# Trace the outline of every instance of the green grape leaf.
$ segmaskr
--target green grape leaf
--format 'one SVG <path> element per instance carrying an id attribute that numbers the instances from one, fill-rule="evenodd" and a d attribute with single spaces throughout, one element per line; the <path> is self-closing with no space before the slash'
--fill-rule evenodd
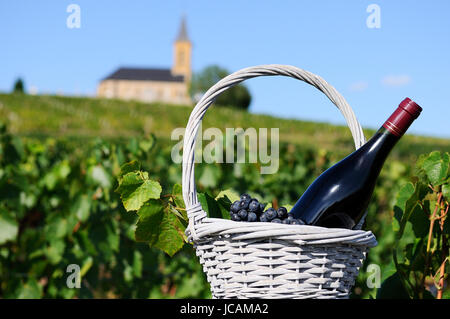
<path id="1" fill-rule="evenodd" d="M 149 242 L 151 246 L 155 242 L 156 242 L 159 236 L 159 226 L 163 218 L 164 211 L 163 203 L 157 200 L 151 199 L 137 211 L 139 219 L 137 224 L 135 234 L 136 241 Z"/>
<path id="2" fill-rule="evenodd" d="M 214 199 L 218 200 L 221 198 L 228 198 L 228 200 L 232 203 L 238 200 L 240 200 L 240 198 L 239 194 L 235 191 L 231 189 L 227 189 L 222 191 L 216 196 L 216 198 Z"/>
<path id="3" fill-rule="evenodd" d="M 444 180 L 447 176 L 447 174 L 449 167 L 449 161 L 450 161 L 448 153 L 443 153 L 442 155 L 439 151 L 435 151 L 430 153 L 428 157 L 424 160 L 422 166 L 427 176 L 431 183 L 435 186 L 440 185 Z"/>
<path id="4" fill-rule="evenodd" d="M 443 292 L 442 299 L 450 299 L 450 289 L 448 288 Z"/>
<path id="5" fill-rule="evenodd" d="M 422 238 L 428 235 L 429 227 L 429 221 L 428 214 L 424 211 L 420 205 L 414 205 L 413 207 L 408 221 L 412 224 L 412 227 L 415 237 L 420 238 Z"/>
<path id="6" fill-rule="evenodd" d="M 284 204 L 286 205 L 280 205 L 280 207 L 285 207 L 289 213 L 290 209 L 291 211 L 293 207 L 293 205 L 289 204 Z"/>
<path id="7" fill-rule="evenodd" d="M 381 287 L 377 290 L 377 294 L 376 299 L 411 299 L 401 280 L 400 275 L 396 272 L 385 280 L 381 285 Z"/>
<path id="8" fill-rule="evenodd" d="M 93 258 L 90 256 L 88 256 L 84 261 L 80 270 L 80 276 L 83 277 L 89 270 L 93 265 Z"/>
<path id="9" fill-rule="evenodd" d="M 91 228 L 88 234 L 90 242 L 94 244 L 98 254 L 103 256 L 107 260 L 113 257 L 114 253 L 119 251 L 120 239 L 120 230 L 118 221 L 111 218 L 101 223 L 94 224 L 94 227 Z"/>
<path id="10" fill-rule="evenodd" d="M 232 204 L 227 197 L 224 197 L 220 198 L 216 201 L 221 213 L 221 217 L 219 218 L 227 219 L 231 219 L 230 211 L 231 205 Z"/>
<path id="11" fill-rule="evenodd" d="M 140 278 L 142 277 L 143 263 L 143 259 L 142 255 L 138 250 L 134 250 L 133 255 L 133 265 L 132 263 L 133 273 L 134 277 Z"/>
<path id="12" fill-rule="evenodd" d="M 208 194 L 206 193 L 199 193 L 198 195 L 198 199 L 203 209 L 208 215 L 211 218 L 223 218 L 222 210 L 216 200 Z"/>
<path id="13" fill-rule="evenodd" d="M 156 181 L 150 180 L 146 172 L 131 172 L 124 175 L 121 180 L 117 189 L 116 190 L 120 195 L 124 206 L 127 211 L 132 211 L 140 209 L 144 203 L 150 199 L 159 199 L 162 191 L 160 184 Z"/>
<path id="14" fill-rule="evenodd" d="M 91 166 L 88 171 L 88 178 L 90 182 L 96 185 L 98 185 L 104 188 L 110 188 L 112 184 L 112 178 L 110 174 L 101 166 L 99 165 L 95 165 L 97 166 Z"/>
<path id="15" fill-rule="evenodd" d="M 229 189 L 222 191 L 216 196 L 215 200 L 219 209 L 221 213 L 220 218 L 226 219 L 230 219 L 231 218 L 230 213 L 231 204 L 236 201 L 241 199 L 240 198 L 238 194 L 238 193 L 233 190 Z"/>
<path id="16" fill-rule="evenodd" d="M 16 220 L 4 209 L 0 207 L 0 244 L 2 244 L 8 241 L 12 241 L 16 239 L 18 232 L 18 224 Z"/>
<path id="17" fill-rule="evenodd" d="M 400 232 L 402 228 L 404 228 L 407 221 L 406 215 L 406 209 L 407 203 L 415 192 L 414 184 L 410 183 L 406 183 L 400 190 L 397 195 L 396 203 L 394 208 L 393 228 L 395 232 Z"/>
<path id="18" fill-rule="evenodd" d="M 65 242 L 62 240 L 57 239 L 50 241 L 48 245 L 45 250 L 45 254 L 50 263 L 54 265 L 58 264 L 62 259 L 65 248 Z"/>
<path id="19" fill-rule="evenodd" d="M 85 221 L 89 218 L 91 202 L 90 198 L 86 194 L 82 194 L 81 196 L 80 194 L 72 205 L 72 207 L 71 212 L 76 215 L 79 220 L 84 222 Z"/>
<path id="20" fill-rule="evenodd" d="M 448 201 L 450 202 L 450 184 L 447 183 L 447 184 L 442 185 L 442 191 L 443 195 L 447 200 Z"/>
<path id="21" fill-rule="evenodd" d="M 53 190 L 59 182 L 65 180 L 70 173 L 71 171 L 70 165 L 68 160 L 64 160 L 54 165 L 51 170 L 47 173 L 46 173 L 42 179 L 42 183 L 46 186 L 48 190 Z"/>
<path id="22" fill-rule="evenodd" d="M 140 169 L 140 163 L 137 161 L 133 160 L 133 161 L 123 164 L 120 168 L 120 170 L 119 177 L 123 177 L 125 174 L 137 171 L 141 170 Z"/>
<path id="23" fill-rule="evenodd" d="M 72 223 L 69 223 L 69 219 L 59 215 L 50 215 L 46 220 L 46 225 L 45 223 L 44 229 L 47 240 L 52 241 L 52 240 L 64 238 L 67 234 L 71 231 L 70 226 L 72 226 Z"/>
<path id="24" fill-rule="evenodd" d="M 20 286 L 17 292 L 17 299 L 36 299 L 41 298 L 42 292 L 42 288 L 34 278 L 30 278 L 25 284 L 21 285 Z"/>
<path id="25" fill-rule="evenodd" d="M 146 138 L 139 141 L 139 147 L 145 152 L 147 152 L 151 150 L 155 144 L 156 142 L 156 138 L 154 134 L 152 134 L 147 137 Z"/>
<path id="26" fill-rule="evenodd" d="M 87 254 L 95 256 L 97 255 L 97 251 L 95 246 L 93 242 L 90 239 L 88 234 L 88 230 L 86 229 L 87 230 L 82 230 L 77 232 L 75 236 L 77 242 L 81 250 Z"/>
<path id="27" fill-rule="evenodd" d="M 181 208 L 185 208 L 185 205 L 182 193 L 182 187 L 180 184 L 176 184 L 173 186 L 172 193 L 172 194 L 175 206 Z"/>
<path id="28" fill-rule="evenodd" d="M 399 260 L 407 259 L 411 261 L 419 261 L 416 257 L 412 256 L 411 248 L 418 242 L 418 238 L 422 238 L 427 236 L 429 223 L 428 216 L 423 209 L 421 205 L 421 200 L 425 195 L 427 191 L 426 185 L 418 181 L 415 185 L 408 183 L 402 187 L 397 195 L 396 205 L 394 207 L 394 217 L 392 221 L 392 225 L 393 229 L 396 234 L 396 240 L 393 251 L 394 262 L 397 264 Z M 398 268 L 396 271 L 409 272 L 408 268 L 403 271 Z"/>
<path id="29" fill-rule="evenodd" d="M 184 227 L 176 215 L 172 212 L 170 210 L 168 205 L 164 207 L 161 201 L 151 200 L 141 207 L 138 212 L 139 218 L 136 228 L 135 236 L 137 241 L 147 242 L 152 247 L 160 248 L 170 256 L 172 256 L 183 247 L 186 237 L 184 233 Z"/>

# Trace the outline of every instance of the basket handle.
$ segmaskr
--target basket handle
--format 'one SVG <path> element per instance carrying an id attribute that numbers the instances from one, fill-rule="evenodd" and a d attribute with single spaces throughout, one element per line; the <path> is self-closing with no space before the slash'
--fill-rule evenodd
<path id="1" fill-rule="evenodd" d="M 245 68 L 231 74 L 222 79 L 210 88 L 202 97 L 192 111 L 185 131 L 183 149 L 182 178 L 182 186 L 183 196 L 186 206 L 189 219 L 189 229 L 193 230 L 193 225 L 200 223 L 206 215 L 201 206 L 198 200 L 195 183 L 194 170 L 194 153 L 197 133 L 201 122 L 206 111 L 219 95 L 229 88 L 247 79 L 262 76 L 271 76 L 278 75 L 291 77 L 305 82 L 315 87 L 324 93 L 342 113 L 351 132 L 356 149 L 362 146 L 365 142 L 363 131 L 351 108 L 341 94 L 332 86 L 319 76 L 294 66 L 286 65 L 271 64 L 269 65 L 262 65 Z"/>

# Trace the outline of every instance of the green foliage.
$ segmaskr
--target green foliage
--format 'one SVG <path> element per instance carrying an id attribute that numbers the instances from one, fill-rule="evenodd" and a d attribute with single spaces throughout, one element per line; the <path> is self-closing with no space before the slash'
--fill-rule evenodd
<path id="1" fill-rule="evenodd" d="M 190 94 L 194 97 L 198 94 L 203 94 L 212 86 L 220 80 L 230 74 L 228 71 L 216 65 L 212 65 L 205 68 L 200 72 L 193 75 L 190 86 Z M 251 100 L 251 96 L 247 88 L 242 84 L 238 84 L 220 94 L 220 96 L 215 100 L 215 104 L 222 106 L 233 106 L 245 110 L 249 107 Z"/>
<path id="2" fill-rule="evenodd" d="M 152 247 L 158 248 L 172 256 L 182 248 L 186 239 L 184 232 L 186 226 L 187 218 L 184 207 L 184 203 L 180 203 L 181 187 L 176 183 L 173 195 L 166 195 L 165 198 L 160 198 L 162 190 L 161 185 L 157 181 L 149 179 L 148 173 L 143 171 L 139 170 L 140 165 L 135 161 L 122 165 L 118 181 L 119 185 L 116 190 L 120 195 L 124 206 L 127 211 L 137 211 L 138 219 L 135 232 L 135 237 L 137 241 L 146 242 Z"/>
<path id="3" fill-rule="evenodd" d="M 3 244 L 9 241 L 13 241 L 17 238 L 18 230 L 19 226 L 17 222 L 11 214 L 5 209 L 0 207 L 0 244 Z"/>
<path id="4" fill-rule="evenodd" d="M 395 244 L 393 252 L 393 259 L 396 271 L 392 276 L 386 279 L 377 294 L 378 298 L 388 298 L 394 296 L 412 298 L 442 298 L 445 288 L 445 283 L 448 277 L 448 271 L 449 242 L 449 228 L 447 218 L 450 198 L 447 191 L 450 179 L 449 172 L 449 153 L 435 152 L 420 156 L 417 162 L 415 170 L 416 176 L 412 176 L 412 181 L 405 184 L 398 193 L 394 210 L 394 217 L 392 221 L 392 228 L 395 234 Z"/>
<path id="5" fill-rule="evenodd" d="M 171 135 L 174 129 L 186 126 L 192 107 L 154 103 L 149 104 L 140 102 L 111 99 L 41 95 L 0 94 L 0 118 L 8 120 L 11 131 L 18 135 L 44 139 L 49 136 L 60 139 L 76 140 L 82 149 L 86 142 L 98 137 L 115 142 L 130 142 L 130 152 L 146 152 L 146 147 L 154 143 L 154 139 L 140 140 L 141 135 L 154 132 L 161 142 L 171 143 Z M 223 132 L 229 127 L 256 128 L 264 128 L 279 127 L 280 142 L 295 144 L 303 149 L 325 149 L 341 159 L 354 149 L 350 133 L 347 127 L 321 123 L 290 119 L 283 119 L 261 114 L 253 114 L 249 116 L 248 112 L 234 108 L 212 106 L 202 121 L 202 129 L 213 127 L 218 128 Z M 390 158 L 412 163 L 418 155 L 436 150 L 447 151 L 450 147 L 450 140 L 446 139 L 407 135 L 403 137 L 392 151 Z M 366 137 L 374 134 L 373 130 L 365 129 Z M 302 174 L 301 170 L 293 173 Z"/>
<path id="6" fill-rule="evenodd" d="M 50 138 L 20 137 L 10 134 L 5 126 L 0 125 L 0 298 L 209 298 L 210 294 L 206 278 L 191 245 L 186 243 L 187 217 L 181 191 L 181 165 L 171 161 L 171 148 L 177 141 L 168 142 L 134 127 L 121 139 L 74 139 L 66 137 Z M 366 226 L 377 235 L 379 245 L 371 250 L 357 280 L 353 298 L 375 297 L 376 290 L 367 288 L 365 267 L 372 263 L 380 264 L 384 280 L 395 274 L 410 297 L 415 295 L 403 274 L 414 276 L 404 265 L 423 270 L 423 250 L 428 241 L 427 235 L 416 239 L 416 234 L 424 235 L 420 212 L 432 213 L 438 198 L 436 191 L 442 190 L 442 197 L 448 201 L 448 180 L 440 176 L 447 158 L 442 153 L 437 161 L 426 164 L 427 170 L 412 168 L 413 156 L 389 158 L 382 171 L 369 207 Z M 229 205 L 244 191 L 261 201 L 276 206 L 294 203 L 310 183 L 323 171 L 351 150 L 351 139 L 336 143 L 330 136 L 345 137 L 339 128 L 282 120 L 288 133 L 296 127 L 304 127 L 306 137 L 318 129 L 325 134 L 317 136 L 317 145 L 302 144 L 305 139 L 300 137 L 300 145 L 285 139 L 281 141 L 279 171 L 272 175 L 261 175 L 259 163 L 229 165 L 196 164 L 196 178 L 200 201 L 211 217 L 228 218 Z M 97 120 L 104 114 L 120 118 L 126 128 L 126 116 L 133 107 L 145 117 L 149 108 L 155 117 L 169 118 L 178 126 L 184 125 L 190 110 L 180 107 L 169 113 L 167 106 L 133 104 L 129 102 L 47 97 L 0 95 L 4 107 L 0 111 L 11 110 L 20 114 L 22 123 L 28 123 L 21 105 L 31 112 L 35 105 L 44 109 L 52 103 L 62 108 L 55 111 L 56 122 L 60 120 L 65 107 L 72 104 L 81 110 L 94 109 L 99 112 Z M 435 223 L 430 249 L 431 261 L 426 282 L 430 288 L 439 283 L 438 276 L 434 282 L 430 280 L 439 268 L 443 242 L 438 219 Z M 224 118 L 243 123 L 244 115 L 224 108 L 209 117 L 209 125 L 229 125 Z M 67 266 L 71 264 L 79 265 L 81 272 L 81 289 L 67 288 Z M 431 189 L 417 188 L 418 180 L 428 179 L 427 172 L 439 184 Z M 260 116 L 256 120 L 252 115 L 249 126 L 267 125 L 273 118 Z M 46 122 L 50 128 L 53 122 L 40 120 L 40 113 L 32 113 L 37 120 L 34 128 L 48 133 L 47 128 L 38 124 Z M 170 130 L 164 121 L 155 121 L 152 129 Z M 396 247 L 398 270 L 394 264 L 392 253 Z M 78 113 L 74 113 L 72 124 L 78 127 Z M 404 143 L 403 150 L 414 148 L 416 144 Z M 409 197 L 420 198 L 421 205 L 415 205 Z M 448 221 L 442 225 L 448 239 Z M 140 122 L 140 117 L 132 119 L 135 126 Z M 425 290 L 423 297 L 431 296 Z M 442 296 L 448 296 L 448 288 Z M 397 239 L 402 228 L 402 237 Z M 426 155 L 418 160 L 425 161 Z M 401 195 L 395 196 L 401 188 Z M 410 180 L 411 175 L 419 176 Z M 88 131 L 97 134 L 95 129 Z"/>
<path id="7" fill-rule="evenodd" d="M 176 257 L 169 261 L 168 255 L 135 240 L 135 227 L 146 236 L 151 233 L 140 227 L 155 226 L 147 221 L 154 216 L 141 201 L 150 201 L 160 197 L 161 190 L 160 181 L 152 180 L 145 174 L 134 176 L 128 174 L 139 168 L 133 165 L 139 160 L 146 169 L 166 179 L 171 169 L 165 164 L 161 168 L 156 162 L 165 162 L 167 153 L 154 149 L 156 144 L 151 134 L 138 140 L 112 144 L 99 140 L 92 141 L 81 148 L 75 143 L 58 141 L 50 138 L 40 141 L 33 139 L 21 139 L 9 134 L 5 126 L 0 125 L 0 298 L 156 298 L 183 297 L 204 298 L 210 295 L 203 273 L 191 249 L 182 249 L 167 235 L 154 239 L 152 246 L 166 249 L 172 254 L 172 246 L 179 250 Z M 73 264 L 80 266 L 81 288 L 69 288 L 66 283 L 70 274 L 67 267 Z M 121 190 L 127 203 L 133 208 L 139 207 L 138 214 L 132 211 L 126 211 L 120 203 L 121 199 L 114 189 Z M 180 206 L 180 188 L 174 188 L 174 205 Z M 164 210 L 160 225 L 166 225 L 165 218 L 174 221 Z M 120 165 L 130 161 L 129 165 Z"/>
<path id="8" fill-rule="evenodd" d="M 25 92 L 24 83 L 22 79 L 20 78 L 19 78 L 15 81 L 13 89 L 13 93 L 23 93 Z"/>
<path id="9" fill-rule="evenodd" d="M 149 179 L 147 172 L 129 172 L 122 176 L 120 176 L 119 183 L 117 190 L 121 195 L 124 206 L 127 211 L 139 210 L 146 201 L 150 199 L 158 199 L 160 196 L 162 190 L 160 184 L 157 182 Z"/>

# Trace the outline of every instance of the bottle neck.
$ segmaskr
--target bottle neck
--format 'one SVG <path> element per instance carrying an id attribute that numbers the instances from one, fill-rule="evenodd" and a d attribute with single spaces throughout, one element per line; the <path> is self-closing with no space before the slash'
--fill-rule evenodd
<path id="1" fill-rule="evenodd" d="M 364 152 L 365 152 L 367 156 L 376 162 L 380 163 L 380 168 L 387 157 L 390 152 L 397 142 L 399 141 L 400 137 L 394 134 L 388 129 L 387 130 L 383 125 L 366 144 Z"/>
<path id="2" fill-rule="evenodd" d="M 392 134 L 400 138 L 407 130 L 412 123 L 419 115 L 422 109 L 421 107 L 414 102 L 408 98 L 407 98 L 402 101 L 398 107 L 386 121 L 382 127 L 389 131 Z"/>

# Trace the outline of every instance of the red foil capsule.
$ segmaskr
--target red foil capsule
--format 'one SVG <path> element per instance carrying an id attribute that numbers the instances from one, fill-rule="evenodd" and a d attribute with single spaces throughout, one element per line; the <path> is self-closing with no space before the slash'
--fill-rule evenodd
<path id="1" fill-rule="evenodd" d="M 384 129 L 385 128 L 393 134 L 399 137 L 403 135 L 414 120 L 421 114 L 422 108 L 417 104 L 409 98 L 405 98 L 399 105 L 399 106 L 383 125 Z"/>

